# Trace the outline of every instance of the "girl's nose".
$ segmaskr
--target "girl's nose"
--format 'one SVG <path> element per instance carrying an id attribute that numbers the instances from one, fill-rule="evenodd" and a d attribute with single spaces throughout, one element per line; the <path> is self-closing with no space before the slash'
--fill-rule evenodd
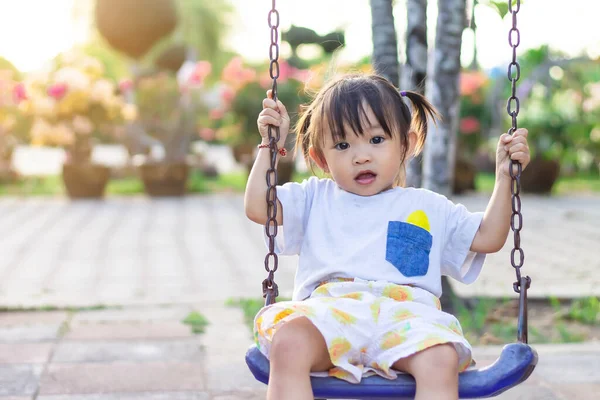
<path id="1" fill-rule="evenodd" d="M 367 163 L 371 161 L 371 157 L 365 152 L 355 153 L 353 160 L 353 163 L 356 165 L 361 165 Z"/>

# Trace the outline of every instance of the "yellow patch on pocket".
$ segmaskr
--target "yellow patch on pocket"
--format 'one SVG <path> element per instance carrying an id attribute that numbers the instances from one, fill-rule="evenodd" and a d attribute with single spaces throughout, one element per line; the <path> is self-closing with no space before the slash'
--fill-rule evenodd
<path id="1" fill-rule="evenodd" d="M 417 210 L 412 213 L 407 217 L 406 222 L 411 224 L 422 228 L 429 232 L 430 232 L 430 226 L 428 218 L 426 214 L 423 210 Z"/>
<path id="2" fill-rule="evenodd" d="M 395 347 L 403 343 L 406 339 L 406 337 L 399 332 L 395 331 L 393 331 L 386 334 L 383 339 L 380 346 L 382 350 L 387 350 Z"/>
<path id="3" fill-rule="evenodd" d="M 383 291 L 383 295 L 387 297 L 391 298 L 397 301 L 410 301 L 413 299 L 411 291 L 409 289 L 399 285 L 392 284 L 385 287 Z"/>
<path id="4" fill-rule="evenodd" d="M 349 325 L 355 323 L 357 319 L 356 317 L 348 313 L 341 310 L 335 308 L 331 308 L 331 312 L 332 312 L 334 318 L 339 322 L 345 325 Z"/>
<path id="5" fill-rule="evenodd" d="M 331 345 L 328 350 L 331 358 L 332 362 L 338 362 L 340 358 L 348 352 L 351 348 L 351 344 L 346 338 L 340 337 L 333 340 Z"/>
<path id="6" fill-rule="evenodd" d="M 273 323 L 276 324 L 282 320 L 286 317 L 294 313 L 294 310 L 290 309 L 286 309 L 282 311 L 278 313 L 277 313 L 274 319 Z"/>

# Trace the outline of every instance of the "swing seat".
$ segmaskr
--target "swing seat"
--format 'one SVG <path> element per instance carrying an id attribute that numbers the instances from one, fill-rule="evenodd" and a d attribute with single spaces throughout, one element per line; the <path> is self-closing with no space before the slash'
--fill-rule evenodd
<path id="1" fill-rule="evenodd" d="M 469 369 L 459 375 L 459 398 L 470 398 L 493 397 L 526 380 L 535 368 L 538 358 L 536 351 L 527 344 L 519 342 L 505 345 L 499 358 L 493 364 L 481 369 Z M 315 398 L 324 399 L 413 399 L 415 394 L 415 381 L 409 374 L 400 374 L 396 380 L 390 380 L 377 376 L 371 376 L 362 380 L 360 384 L 352 384 L 337 378 L 330 378 L 312 377 L 311 382 Z M 246 355 L 246 361 L 255 378 L 267 385 L 269 374 L 269 362 L 256 346 L 251 346 Z"/>

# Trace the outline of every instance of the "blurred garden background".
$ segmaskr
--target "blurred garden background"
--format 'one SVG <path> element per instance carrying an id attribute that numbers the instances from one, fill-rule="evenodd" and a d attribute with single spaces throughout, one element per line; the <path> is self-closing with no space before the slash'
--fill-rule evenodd
<path id="1" fill-rule="evenodd" d="M 236 0 L 41 0 L 2 1 L 0 5 L 0 194 L 68 196 L 72 198 L 99 198 L 116 195 L 180 196 L 190 193 L 243 190 L 258 138 L 255 120 L 269 85 L 267 3 Z M 559 1 L 528 0 L 520 15 L 523 40 L 517 51 L 521 72 L 518 88 L 521 110 L 518 125 L 529 129 L 534 160 L 523 178 L 524 190 L 537 193 L 600 192 L 600 39 L 587 33 L 595 5 L 581 0 L 559 7 Z M 492 190 L 494 152 L 498 136 L 508 129 L 510 120 L 505 111 L 510 88 L 506 70 L 512 54 L 506 38 L 511 21 L 505 1 L 467 1 L 467 23 L 461 38 L 460 100 L 456 137 L 453 192 Z M 293 114 L 326 79 L 345 71 L 374 71 L 373 36 L 378 23 L 368 1 L 357 0 L 341 11 L 336 1 L 285 1 L 277 6 L 282 14 L 279 95 Z M 425 83 L 432 68 L 433 56 L 421 66 L 410 65 L 410 31 L 414 11 L 407 11 L 406 1 L 395 1 L 392 13 L 398 41 L 399 85 L 406 89 L 428 89 Z M 308 173 L 302 161 L 287 159 L 280 166 L 280 182 L 303 179 Z M 429 2 L 425 34 L 431 49 L 435 43 L 437 2 Z M 543 21 L 535 16 L 543 9 L 547 16 Z"/>

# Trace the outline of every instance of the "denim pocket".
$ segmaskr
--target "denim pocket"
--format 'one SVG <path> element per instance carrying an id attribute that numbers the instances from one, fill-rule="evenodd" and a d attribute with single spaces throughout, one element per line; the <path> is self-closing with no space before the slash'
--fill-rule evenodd
<path id="1" fill-rule="evenodd" d="M 392 264 L 406 277 L 422 276 L 427 274 L 429 263 L 429 256 L 432 244 L 432 236 L 427 230 L 415 225 L 403 222 L 393 221 L 389 221 L 388 228 L 386 248 L 386 260 Z"/>

